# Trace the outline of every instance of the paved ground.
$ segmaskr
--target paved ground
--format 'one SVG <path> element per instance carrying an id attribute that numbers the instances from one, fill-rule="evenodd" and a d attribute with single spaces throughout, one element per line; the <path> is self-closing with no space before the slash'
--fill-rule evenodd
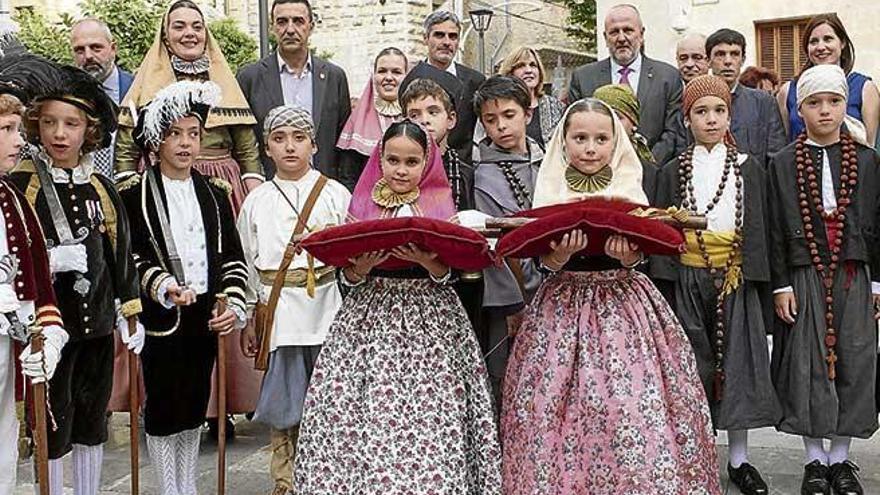
<path id="1" fill-rule="evenodd" d="M 228 446 L 227 455 L 228 468 L 227 493 L 231 495 L 259 495 L 268 493 L 271 483 L 268 477 L 268 430 L 264 427 L 241 419 L 236 426 L 237 438 Z M 753 433 L 750 439 L 751 462 L 763 472 L 771 487 L 771 494 L 797 495 L 799 491 L 803 461 L 802 444 L 798 438 L 778 433 L 771 429 L 764 429 Z M 114 415 L 112 437 L 106 448 L 101 495 L 117 495 L 130 493 L 127 415 Z M 880 495 L 880 434 L 871 440 L 853 442 L 852 458 L 859 465 L 866 494 Z M 200 459 L 201 472 L 199 482 L 200 493 L 209 494 L 216 491 L 216 446 L 204 433 Z M 141 495 L 158 495 L 154 477 L 143 442 L 141 442 Z M 31 466 L 27 463 L 18 465 L 19 486 L 14 495 L 33 495 Z M 723 433 L 718 439 L 722 479 L 728 494 L 739 494 L 737 489 L 729 487 L 725 470 L 726 460 L 726 438 Z M 70 487 L 70 463 L 68 458 L 65 475 Z"/>

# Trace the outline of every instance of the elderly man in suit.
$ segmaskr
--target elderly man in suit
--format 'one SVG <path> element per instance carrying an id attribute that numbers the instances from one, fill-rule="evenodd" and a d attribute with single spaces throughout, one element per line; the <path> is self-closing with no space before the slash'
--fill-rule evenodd
<path id="1" fill-rule="evenodd" d="M 456 14 L 443 10 L 438 10 L 427 16 L 423 24 L 424 30 L 424 40 L 428 50 L 427 62 L 436 68 L 450 73 L 458 78 L 461 82 L 463 87 L 461 96 L 457 98 L 456 112 L 458 120 L 448 138 L 449 146 L 457 150 L 461 158 L 469 162 L 471 156 L 474 131 L 477 121 L 472 102 L 474 93 L 485 80 L 485 76 L 478 71 L 453 61 L 459 47 L 461 28 L 461 23 Z"/>
<path id="2" fill-rule="evenodd" d="M 709 70 L 708 57 L 705 51 L 706 36 L 696 33 L 692 33 L 686 35 L 677 42 L 676 47 L 676 60 L 681 77 L 684 84 L 698 76 L 708 74 Z"/>
<path id="3" fill-rule="evenodd" d="M 657 164 L 661 164 L 672 158 L 686 146 L 680 109 L 682 90 L 681 78 L 677 69 L 670 65 L 644 56 L 642 52 L 644 28 L 638 11 L 633 5 L 621 4 L 611 8 L 604 19 L 604 37 L 611 57 L 578 68 L 572 75 L 569 88 L 569 101 L 573 102 L 592 95 L 596 88 L 608 84 L 622 84 L 630 86 L 638 98 L 641 110 L 639 131 L 648 141 Z"/>
<path id="4" fill-rule="evenodd" d="M 745 60 L 746 41 L 742 33 L 729 29 L 720 29 L 706 39 L 705 50 L 709 57 L 709 64 L 713 74 L 723 78 L 731 89 L 731 131 L 736 141 L 739 150 L 752 156 L 759 163 L 766 167 L 771 156 L 787 144 L 786 134 L 776 101 L 768 92 L 747 87 L 738 83 L 740 72 Z"/>
<path id="5" fill-rule="evenodd" d="M 113 36 L 107 24 L 97 18 L 85 18 L 76 22 L 72 27 L 70 37 L 70 42 L 75 64 L 101 82 L 105 92 L 117 105 L 122 101 L 133 81 L 133 75 L 119 67 L 116 63 L 117 46 Z M 112 146 L 95 151 L 94 160 L 98 171 L 108 177 L 113 177 L 113 144 Z"/>
<path id="6" fill-rule="evenodd" d="M 271 109 L 284 105 L 299 106 L 309 111 L 316 127 L 317 152 L 313 158 L 312 166 L 329 177 L 337 179 L 344 174 L 338 153 L 335 146 L 343 127 L 351 112 L 350 97 L 346 73 L 339 67 L 309 53 L 309 38 L 315 24 L 311 3 L 307 0 L 274 0 L 271 6 L 271 25 L 278 43 L 277 51 L 260 60 L 241 69 L 236 77 L 258 122 L 256 129 L 258 142 L 264 142 L 262 134 L 263 121 Z M 264 148 L 260 146 L 260 155 L 267 178 L 274 176 L 275 170 L 274 163 L 267 156 Z"/>

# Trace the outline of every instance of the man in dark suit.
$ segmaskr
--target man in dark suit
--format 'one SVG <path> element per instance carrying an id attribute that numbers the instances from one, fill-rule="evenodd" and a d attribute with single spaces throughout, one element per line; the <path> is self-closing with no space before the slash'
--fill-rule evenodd
<path id="1" fill-rule="evenodd" d="M 608 84 L 624 84 L 630 86 L 636 94 L 641 107 L 639 133 L 646 137 L 657 164 L 663 164 L 685 148 L 684 130 L 680 111 L 682 88 L 680 75 L 676 67 L 644 56 L 642 52 L 644 28 L 638 10 L 630 5 L 617 5 L 610 9 L 604 21 L 604 36 L 611 57 L 580 67 L 573 73 L 569 88 L 569 101 L 573 102 L 592 95 L 596 88 Z"/>
<path id="2" fill-rule="evenodd" d="M 738 83 L 741 68 L 744 64 L 746 43 L 744 36 L 739 32 L 728 29 L 720 29 L 707 38 L 705 48 L 713 74 L 723 78 L 731 89 L 732 96 L 731 115 L 731 129 L 739 150 L 750 155 L 759 163 L 766 167 L 771 156 L 787 144 L 786 134 L 776 101 L 768 92 L 749 88 Z"/>
<path id="3" fill-rule="evenodd" d="M 462 83 L 462 94 L 457 100 L 456 112 L 458 120 L 448 138 L 450 147 L 457 150 L 461 158 L 469 162 L 471 157 L 474 131 L 478 119 L 473 108 L 473 96 L 477 89 L 486 79 L 484 75 L 477 71 L 453 61 L 460 43 L 461 24 L 459 19 L 453 12 L 438 10 L 429 15 L 424 22 L 424 40 L 428 49 L 428 55 L 427 62 L 437 68 L 455 75 Z"/>
<path id="4" fill-rule="evenodd" d="M 100 81 L 106 94 L 118 105 L 123 99 L 131 85 L 133 80 L 132 74 L 119 67 L 116 63 L 117 46 L 109 27 L 101 20 L 94 18 L 85 18 L 72 25 L 70 40 L 76 66 L 82 69 Z M 113 144 L 107 148 L 95 150 L 94 161 L 99 172 L 108 177 L 113 178 Z"/>
<path id="5" fill-rule="evenodd" d="M 309 110 L 317 130 L 316 135 L 317 150 L 311 165 L 331 178 L 338 179 L 345 175 L 340 162 L 340 155 L 335 147 L 341 131 L 351 112 L 350 96 L 345 72 L 337 66 L 309 53 L 309 38 L 314 25 L 314 17 L 309 0 L 274 0 L 271 7 L 271 22 L 273 31 L 278 42 L 277 50 L 259 61 L 242 68 L 237 75 L 238 81 L 257 120 L 256 130 L 258 142 L 263 142 L 262 129 L 263 121 L 271 109 L 283 105 L 299 106 Z M 266 177 L 271 178 L 275 172 L 274 164 L 267 156 L 264 149 L 260 146 L 260 154 Z"/>

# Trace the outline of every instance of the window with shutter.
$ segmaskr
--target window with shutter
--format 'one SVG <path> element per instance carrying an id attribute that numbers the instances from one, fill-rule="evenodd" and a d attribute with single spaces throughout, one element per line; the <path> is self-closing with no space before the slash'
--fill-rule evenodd
<path id="1" fill-rule="evenodd" d="M 783 82 L 789 80 L 797 76 L 807 59 L 807 55 L 801 49 L 801 41 L 811 16 L 790 18 L 755 22 L 758 53 L 757 59 L 760 66 L 775 71 Z"/>

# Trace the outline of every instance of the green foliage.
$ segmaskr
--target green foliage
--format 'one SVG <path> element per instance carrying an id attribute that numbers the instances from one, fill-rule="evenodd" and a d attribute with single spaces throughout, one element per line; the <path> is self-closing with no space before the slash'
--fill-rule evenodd
<path id="1" fill-rule="evenodd" d="M 79 5 L 82 10 L 84 17 L 92 17 L 103 20 L 107 24 L 117 43 L 117 63 L 126 70 L 133 71 L 138 68 L 144 56 L 153 42 L 159 23 L 164 12 L 164 4 L 158 0 L 83 0 Z"/>
<path id="2" fill-rule="evenodd" d="M 594 54 L 596 47 L 596 4 L 595 0 L 563 0 L 564 5 L 570 9 L 570 14 L 568 20 L 569 27 L 566 30 L 568 36 L 575 40 L 583 50 Z"/>
<path id="3" fill-rule="evenodd" d="M 229 18 L 210 22 L 209 28 L 219 45 L 225 57 L 233 72 L 237 72 L 240 67 L 257 60 L 258 43 L 247 34 L 240 30 L 235 20 Z"/>
<path id="4" fill-rule="evenodd" d="M 69 45 L 69 29 L 62 24 L 50 24 L 42 13 L 30 7 L 18 9 L 14 18 L 19 25 L 18 39 L 32 52 L 58 62 L 67 63 L 72 62 L 72 55 Z"/>
<path id="5" fill-rule="evenodd" d="M 82 0 L 79 5 L 83 17 L 94 17 L 102 20 L 107 24 L 117 43 L 117 64 L 132 72 L 137 69 L 153 42 L 165 8 L 165 0 Z M 62 15 L 61 23 L 51 23 L 42 13 L 28 7 L 18 9 L 14 17 L 19 25 L 19 39 L 32 52 L 62 63 L 72 63 L 72 54 L 69 42 L 70 29 L 75 20 L 68 15 Z M 242 65 L 257 60 L 257 42 L 238 27 L 234 19 L 222 19 L 210 22 L 209 26 L 234 73 Z"/>

